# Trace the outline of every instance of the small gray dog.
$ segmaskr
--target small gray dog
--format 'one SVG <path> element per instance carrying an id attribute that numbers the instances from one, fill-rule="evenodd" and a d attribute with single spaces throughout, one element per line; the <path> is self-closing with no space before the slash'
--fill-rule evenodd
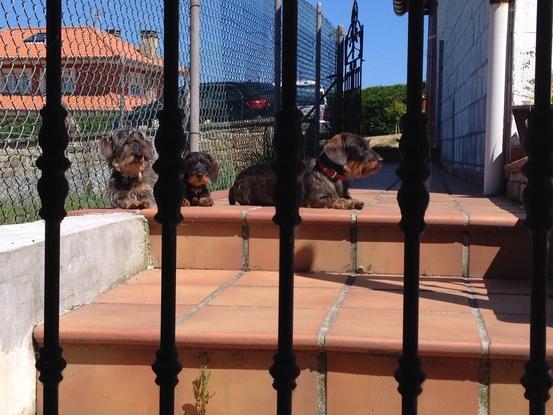
<path id="1" fill-rule="evenodd" d="M 363 202 L 350 197 L 347 180 L 365 177 L 378 171 L 383 163 L 383 158 L 370 148 L 367 141 L 355 134 L 349 133 L 340 133 L 331 138 L 326 144 L 318 158 L 307 160 L 305 168 L 299 177 L 303 190 L 303 197 L 301 203 L 302 207 L 345 209 L 359 209 L 363 208 Z M 229 193 L 229 204 L 275 206 L 272 192 L 276 181 L 276 176 L 270 165 L 255 165 L 247 168 L 238 175 Z"/>

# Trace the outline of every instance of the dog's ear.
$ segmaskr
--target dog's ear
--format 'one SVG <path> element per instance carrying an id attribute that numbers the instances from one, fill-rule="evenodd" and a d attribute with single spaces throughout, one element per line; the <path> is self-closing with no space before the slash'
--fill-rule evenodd
<path id="1" fill-rule="evenodd" d="M 217 181 L 219 173 L 220 168 L 218 162 L 210 156 L 209 156 L 211 160 L 210 179 L 212 183 L 215 183 Z"/>
<path id="2" fill-rule="evenodd" d="M 101 153 L 105 158 L 109 160 L 112 158 L 113 154 L 113 150 L 112 146 L 113 140 L 112 135 L 108 134 L 109 135 L 104 135 L 99 141 L 99 148 Z"/>
<path id="3" fill-rule="evenodd" d="M 154 159 L 155 155 L 155 150 L 154 146 L 152 142 L 149 138 L 145 138 L 144 143 L 144 153 L 145 159 L 149 161 Z"/>
<path id="4" fill-rule="evenodd" d="M 208 153 L 206 152 L 202 152 L 202 158 L 209 166 L 207 170 L 208 170 L 208 174 L 210 179 L 212 183 L 215 183 L 217 180 L 219 172 L 219 165 L 217 161 Z"/>
<path id="5" fill-rule="evenodd" d="M 347 164 L 347 154 L 345 150 L 345 135 L 341 134 L 337 134 L 328 141 L 324 147 L 323 151 L 330 160 L 339 165 L 343 166 Z"/>

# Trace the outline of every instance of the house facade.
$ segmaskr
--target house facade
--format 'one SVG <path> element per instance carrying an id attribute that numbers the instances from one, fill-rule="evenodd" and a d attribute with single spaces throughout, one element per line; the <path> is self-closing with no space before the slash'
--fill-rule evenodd
<path id="1" fill-rule="evenodd" d="M 430 98 L 427 114 L 430 120 L 429 136 L 441 163 L 446 170 L 479 186 L 484 194 L 505 194 L 520 201 L 525 179 L 520 169 L 525 163 L 522 145 L 526 132 L 526 118 L 533 102 L 533 96 L 536 18 L 536 0 L 466 0 L 461 2 L 454 0 L 427 0 L 426 5 L 429 25 L 427 81 Z M 398 15 L 407 12 L 407 2 L 403 0 L 394 0 L 394 8 Z"/>
<path id="2" fill-rule="evenodd" d="M 156 32 L 145 30 L 141 32 L 141 44 L 137 46 L 122 39 L 119 30 L 104 31 L 92 26 L 62 27 L 62 90 L 64 104 L 70 112 L 93 111 L 124 111 L 156 99 L 161 95 L 162 87 L 163 61 L 158 56 L 158 38 Z M 4 116 L 20 115 L 22 111 L 39 111 L 44 104 L 46 72 L 45 68 L 46 46 L 46 31 L 44 27 L 32 28 L 5 29 L 0 31 L 0 108 Z"/>

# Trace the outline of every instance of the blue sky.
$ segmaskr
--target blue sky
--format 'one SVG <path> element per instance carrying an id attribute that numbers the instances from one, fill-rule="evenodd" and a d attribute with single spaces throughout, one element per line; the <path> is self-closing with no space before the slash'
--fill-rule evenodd
<path id="1" fill-rule="evenodd" d="M 358 0 L 359 18 L 365 29 L 363 79 L 362 86 L 388 85 L 406 82 L 407 29 L 407 16 L 397 17 L 393 12 L 393 0 Z M 161 31 L 162 13 L 162 0 L 151 0 L 133 3 L 128 0 L 97 0 L 93 2 L 86 0 L 64 0 L 64 24 L 71 25 L 94 24 L 105 29 L 115 27 L 122 29 L 122 37 L 138 44 L 138 35 L 140 27 Z M 44 0 L 11 0 L 8 4 L 0 3 L 0 27 L 7 25 L 12 27 L 44 25 Z M 238 10 L 243 10 L 243 4 L 255 4 L 270 16 L 274 10 L 270 0 L 257 0 L 250 3 L 246 0 L 204 0 L 203 7 L 204 18 L 209 19 L 221 13 L 222 4 L 234 13 Z M 353 0 L 319 0 L 322 4 L 324 16 L 334 25 L 343 24 L 347 30 L 350 22 Z M 259 62 L 265 62 L 267 67 L 263 72 L 272 72 L 272 63 L 249 53 L 248 58 L 257 62 L 257 66 L 252 64 L 240 66 L 259 69 Z M 214 34 L 213 30 L 205 32 L 204 36 L 211 39 L 211 48 L 225 39 L 221 36 Z M 238 47 L 244 50 L 240 43 L 240 36 L 233 36 Z M 267 47 L 264 42 L 256 48 L 264 51 Z M 244 74 L 225 74 L 243 78 Z M 185 60 L 187 51 L 183 48 L 182 55 Z M 158 5 L 158 7 L 148 7 L 144 4 Z M 318 0 L 307 0 L 315 5 Z M 266 32 L 262 37 L 265 43 L 267 36 Z M 209 58 L 214 54 L 206 54 L 204 58 Z M 221 25 L 222 29 L 229 31 L 225 25 Z M 186 25 L 187 15 L 182 17 Z M 205 65 L 210 68 L 215 66 Z"/>
<path id="2" fill-rule="evenodd" d="M 381 85 L 388 85 L 400 83 L 406 83 L 407 31 L 407 15 L 399 17 L 393 13 L 393 0 L 378 0 L 374 1 L 358 0 L 359 20 L 364 26 L 364 40 L 363 87 Z M 324 15 L 335 25 L 343 24 L 347 31 L 351 18 L 351 10 L 354 0 L 309 0 L 312 4 L 321 3 Z"/>

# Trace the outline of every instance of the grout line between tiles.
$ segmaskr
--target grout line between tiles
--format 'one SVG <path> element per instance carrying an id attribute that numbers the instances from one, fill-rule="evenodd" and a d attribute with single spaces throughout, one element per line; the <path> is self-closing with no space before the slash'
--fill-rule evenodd
<path id="1" fill-rule="evenodd" d="M 357 221 L 357 217 L 360 211 L 352 211 L 351 222 L 350 234 L 351 246 L 351 272 L 357 272 L 358 268 L 358 236 Z"/>
<path id="2" fill-rule="evenodd" d="M 242 257 L 241 266 L 242 270 L 247 270 L 249 267 L 249 227 L 247 221 L 247 210 L 241 210 L 241 225 L 242 247 Z"/>
<path id="3" fill-rule="evenodd" d="M 210 294 L 201 301 L 201 302 L 194 306 L 188 311 L 182 315 L 177 318 L 175 325 L 177 326 L 181 324 L 187 320 L 199 311 L 204 307 L 210 303 L 216 298 L 225 290 L 233 285 L 241 278 L 246 274 L 246 271 L 242 270 L 224 284 L 220 286 Z"/>
<path id="4" fill-rule="evenodd" d="M 327 415 L 327 359 L 325 347 L 326 347 L 326 337 L 332 325 L 336 319 L 338 313 L 351 287 L 354 283 L 356 279 L 355 275 L 350 275 L 341 289 L 333 305 L 327 314 L 320 328 L 317 340 L 318 353 L 317 376 L 317 415 Z"/>
<path id="5" fill-rule="evenodd" d="M 463 280 L 464 284 L 467 289 L 469 305 L 479 333 L 481 344 L 482 355 L 479 366 L 479 392 L 478 415 L 489 415 L 490 409 L 490 341 L 486 326 L 476 298 L 470 282 L 470 234 L 469 230 L 470 218 L 470 212 L 466 210 L 458 200 L 454 198 L 453 204 L 463 215 L 464 220 L 463 239 L 462 264 Z"/>
<path id="6" fill-rule="evenodd" d="M 463 278 L 468 278 L 470 271 L 470 234 L 469 229 L 470 217 L 470 213 L 464 209 L 458 200 L 454 199 L 452 202 L 453 206 L 454 206 L 462 213 L 464 221 L 463 233 L 462 258 L 461 257 L 462 265 L 462 274 Z"/>
<path id="7" fill-rule="evenodd" d="M 261 206 L 255 207 L 249 209 L 245 209 L 241 211 L 241 226 L 242 248 L 242 253 L 241 268 L 246 271 L 249 270 L 249 225 L 247 220 L 247 216 L 248 212 L 256 210 L 261 209 Z"/>
<path id="8" fill-rule="evenodd" d="M 481 347 L 482 353 L 479 368 L 479 404 L 478 415 L 488 415 L 490 406 L 490 341 L 484 319 L 481 312 L 476 298 L 471 285 L 470 284 L 469 275 L 463 277 L 464 284 L 468 293 L 468 299 L 472 314 L 475 320 L 481 343 Z"/>

